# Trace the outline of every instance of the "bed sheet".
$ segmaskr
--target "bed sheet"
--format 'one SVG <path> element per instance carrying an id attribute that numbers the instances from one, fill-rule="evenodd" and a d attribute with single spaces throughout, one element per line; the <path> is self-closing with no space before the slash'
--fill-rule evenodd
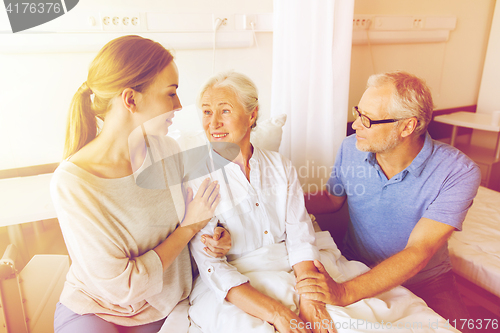
<path id="1" fill-rule="evenodd" d="M 454 271 L 468 280 L 499 297 L 500 297 L 500 193 L 484 187 L 480 187 L 477 195 L 467 215 L 461 232 L 454 232 L 448 243 L 449 252 Z"/>
<path id="2" fill-rule="evenodd" d="M 365 299 L 345 307 L 326 305 L 332 320 L 320 323 L 322 328 L 336 328 L 339 333 L 356 332 L 370 333 L 394 331 L 401 332 L 458 332 L 453 327 L 426 305 L 424 301 L 405 288 L 400 286 L 371 298 Z M 288 255 L 284 242 L 265 246 L 230 262 L 239 271 L 247 276 L 254 288 L 278 300 L 293 311 L 298 312 L 298 295 L 294 292 L 295 276 L 289 267 Z M 275 332 L 274 328 L 265 322 L 249 315 L 226 301 L 217 302 L 214 293 L 198 278 L 191 293 L 189 314 L 192 321 L 189 333 L 232 333 L 240 331 L 259 333 Z M 349 280 L 370 269 L 360 262 L 346 260 L 341 254 L 328 232 L 316 232 L 316 243 L 320 251 L 321 261 L 332 278 L 338 282 Z M 291 322 L 291 329 L 295 324 Z"/>

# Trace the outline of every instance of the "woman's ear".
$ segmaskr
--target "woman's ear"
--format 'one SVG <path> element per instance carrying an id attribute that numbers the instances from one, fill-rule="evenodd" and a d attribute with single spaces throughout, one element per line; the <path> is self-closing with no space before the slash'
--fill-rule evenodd
<path id="1" fill-rule="evenodd" d="M 131 88 L 127 88 L 122 92 L 121 96 L 121 100 L 126 109 L 130 111 L 129 112 L 133 113 L 137 112 L 137 104 L 138 92 L 134 90 Z"/>
<path id="2" fill-rule="evenodd" d="M 256 121 L 258 113 L 258 106 L 252 111 L 250 119 L 251 128 L 252 126 L 253 128 Z"/>

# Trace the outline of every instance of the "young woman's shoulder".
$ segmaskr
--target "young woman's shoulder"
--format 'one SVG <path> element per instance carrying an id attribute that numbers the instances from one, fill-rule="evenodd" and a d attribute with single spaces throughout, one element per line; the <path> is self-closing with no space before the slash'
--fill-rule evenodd
<path id="1" fill-rule="evenodd" d="M 119 166 L 107 159 L 106 153 L 101 146 L 92 141 L 67 159 L 68 161 L 79 169 L 97 177 L 111 179 L 124 177 L 130 174 L 131 166 L 129 162 L 123 163 Z M 66 168 L 78 170 L 67 165 Z"/>
<path id="2" fill-rule="evenodd" d="M 60 164 L 56 169 L 53 174 L 51 181 L 51 187 L 70 190 L 79 187 L 90 187 L 94 188 L 96 187 L 100 187 L 103 181 L 112 181 L 112 179 L 103 179 L 99 177 L 94 175 L 72 161 L 64 160 Z"/>
<path id="3" fill-rule="evenodd" d="M 50 190 L 52 198 L 55 201 L 60 198 L 74 195 L 74 194 L 79 192 L 83 188 L 88 188 L 91 183 L 87 172 L 71 162 L 63 160 L 53 173 L 50 184 Z"/>

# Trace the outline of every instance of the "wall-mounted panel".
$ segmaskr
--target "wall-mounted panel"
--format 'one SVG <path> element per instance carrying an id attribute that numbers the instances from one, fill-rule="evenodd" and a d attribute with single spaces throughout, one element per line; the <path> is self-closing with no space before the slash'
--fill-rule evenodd
<path id="1" fill-rule="evenodd" d="M 411 43 L 445 42 L 449 39 L 450 31 L 454 30 L 456 26 L 457 18 L 449 16 L 437 17 L 439 16 L 383 16 L 361 15 L 354 15 L 353 22 L 353 44 L 386 44 Z"/>

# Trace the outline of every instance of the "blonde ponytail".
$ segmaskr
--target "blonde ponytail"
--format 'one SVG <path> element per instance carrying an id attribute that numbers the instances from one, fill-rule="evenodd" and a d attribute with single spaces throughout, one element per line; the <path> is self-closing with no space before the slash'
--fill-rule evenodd
<path id="1" fill-rule="evenodd" d="M 78 90 L 73 97 L 70 106 L 66 130 L 66 138 L 63 158 L 65 159 L 71 156 L 96 137 L 97 131 L 97 122 L 96 117 L 92 110 L 91 104 L 91 96 L 92 92 L 86 81 Z"/>
<path id="2" fill-rule="evenodd" d="M 101 49 L 91 64 L 86 81 L 78 90 L 71 101 L 68 118 L 64 151 L 64 159 L 70 157 L 96 137 L 98 131 L 97 118 L 104 120 L 112 99 L 118 96 L 128 87 L 142 93 L 154 80 L 159 73 L 173 60 L 173 56 L 161 44 L 139 36 L 130 35 L 117 38 L 111 41 Z"/>

